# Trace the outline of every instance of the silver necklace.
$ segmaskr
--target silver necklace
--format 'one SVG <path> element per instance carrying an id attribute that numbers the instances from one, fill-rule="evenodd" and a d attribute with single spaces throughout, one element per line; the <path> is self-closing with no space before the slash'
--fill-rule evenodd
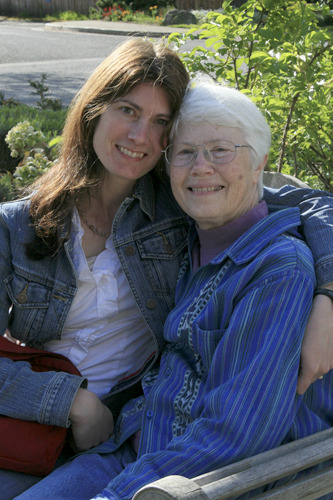
<path id="1" fill-rule="evenodd" d="M 82 211 L 77 208 L 79 214 L 82 219 L 86 225 L 93 233 L 98 235 L 99 236 L 107 239 L 112 234 L 110 233 L 105 233 L 99 230 L 92 224 L 86 219 L 85 215 Z"/>

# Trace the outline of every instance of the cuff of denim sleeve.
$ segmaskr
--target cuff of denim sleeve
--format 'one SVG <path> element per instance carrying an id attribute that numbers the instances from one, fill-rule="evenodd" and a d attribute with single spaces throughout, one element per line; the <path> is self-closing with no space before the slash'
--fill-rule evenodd
<path id="1" fill-rule="evenodd" d="M 329 289 L 329 284 L 333 283 L 333 257 L 327 257 L 323 258 L 316 262 L 315 268 L 317 280 L 317 288 L 324 288 L 328 287 Z"/>
<path id="2" fill-rule="evenodd" d="M 58 371 L 50 382 L 41 405 L 40 418 L 40 422 L 47 424 L 56 425 L 62 427 L 69 427 L 69 422 L 68 418 L 71 405 L 78 390 L 87 381 L 82 377 Z"/>
<path id="3" fill-rule="evenodd" d="M 77 393 L 80 388 L 86 389 L 88 385 L 88 383 L 87 379 L 83 379 L 81 382 L 81 383 L 82 384 L 77 386 L 72 398 L 70 406 L 69 405 L 68 410 L 66 418 L 66 427 L 69 428 L 72 424 L 72 423 L 69 417 L 73 403 Z"/>

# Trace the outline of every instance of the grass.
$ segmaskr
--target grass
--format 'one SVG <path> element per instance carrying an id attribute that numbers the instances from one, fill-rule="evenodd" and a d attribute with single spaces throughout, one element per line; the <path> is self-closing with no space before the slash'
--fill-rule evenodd
<path id="1" fill-rule="evenodd" d="M 43 19 L 43 20 L 48 22 L 59 21 L 64 21 L 89 20 L 89 17 L 85 15 L 72 11 L 64 11 L 66 12 L 61 12 L 56 14 L 48 15 L 44 18 Z"/>

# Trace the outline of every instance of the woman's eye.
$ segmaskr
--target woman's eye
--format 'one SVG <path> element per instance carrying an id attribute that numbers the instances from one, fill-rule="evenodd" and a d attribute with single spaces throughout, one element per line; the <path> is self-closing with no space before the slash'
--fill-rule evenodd
<path id="1" fill-rule="evenodd" d="M 122 106 L 121 109 L 121 111 L 125 114 L 129 115 L 133 115 L 134 114 L 134 110 L 130 107 L 126 106 Z"/>
<path id="2" fill-rule="evenodd" d="M 230 151 L 230 150 L 224 147 L 216 147 L 210 151 L 210 154 L 217 158 L 223 157 L 229 153 Z"/>
<path id="3" fill-rule="evenodd" d="M 157 124 L 162 126 L 165 127 L 169 124 L 169 121 L 166 119 L 160 118 L 156 120 L 156 122 Z"/>
<path id="4" fill-rule="evenodd" d="M 184 148 L 176 152 L 177 157 L 178 156 L 182 156 L 193 155 L 193 149 L 188 148 Z"/>

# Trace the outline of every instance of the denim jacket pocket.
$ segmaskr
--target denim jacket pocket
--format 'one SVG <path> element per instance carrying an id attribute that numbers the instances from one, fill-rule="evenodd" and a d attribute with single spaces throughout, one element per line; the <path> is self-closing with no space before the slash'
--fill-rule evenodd
<path id="1" fill-rule="evenodd" d="M 53 290 L 52 286 L 44 284 L 37 276 L 22 274 L 15 272 L 4 280 L 8 295 L 12 303 L 9 319 L 9 328 L 14 337 L 24 341 L 33 339 L 33 344 L 30 341 L 30 345 L 40 345 L 47 340 L 54 337 L 54 329 L 56 325 L 50 323 L 50 327 L 42 336 L 42 326 L 44 322 L 51 305 L 51 299 Z"/>
<path id="2" fill-rule="evenodd" d="M 170 287 L 174 295 L 174 289 L 176 282 L 181 261 L 184 255 L 187 243 L 186 237 L 187 233 L 185 227 L 175 228 L 168 229 L 163 229 L 152 234 L 144 238 L 137 240 L 136 244 L 148 279 L 154 291 L 158 294 L 170 293 Z"/>

